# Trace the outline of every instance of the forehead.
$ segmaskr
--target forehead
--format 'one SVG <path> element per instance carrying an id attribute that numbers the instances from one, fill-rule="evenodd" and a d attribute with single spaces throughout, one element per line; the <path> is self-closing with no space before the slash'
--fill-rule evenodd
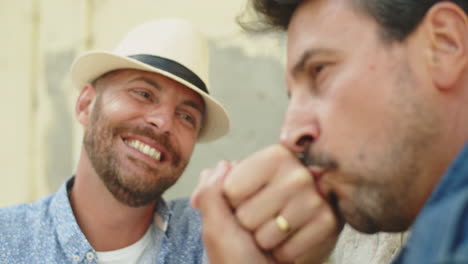
<path id="1" fill-rule="evenodd" d="M 351 0 L 306 0 L 300 4 L 294 13 L 288 28 L 288 68 L 292 67 L 301 57 L 307 49 L 321 49 L 341 51 L 352 48 L 352 46 L 362 42 L 361 35 L 372 34 L 376 32 L 377 25 L 373 20 L 355 7 Z"/>

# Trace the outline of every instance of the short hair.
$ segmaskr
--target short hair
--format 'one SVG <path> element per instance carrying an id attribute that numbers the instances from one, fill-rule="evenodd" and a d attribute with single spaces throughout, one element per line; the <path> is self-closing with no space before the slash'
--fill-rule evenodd
<path id="1" fill-rule="evenodd" d="M 348 0 L 350 3 L 350 7 L 354 7 L 359 11 L 371 17 L 377 22 L 380 27 L 380 32 L 383 39 L 391 41 L 402 41 L 413 32 L 423 19 L 425 15 L 434 4 L 445 1 L 454 3 L 463 9 L 465 13 L 468 13 L 468 0 Z M 252 6 L 259 16 L 260 21 L 251 21 L 247 22 L 239 20 L 241 26 L 248 30 L 260 31 L 269 30 L 287 30 L 292 16 L 298 5 L 307 0 L 251 0 Z"/>

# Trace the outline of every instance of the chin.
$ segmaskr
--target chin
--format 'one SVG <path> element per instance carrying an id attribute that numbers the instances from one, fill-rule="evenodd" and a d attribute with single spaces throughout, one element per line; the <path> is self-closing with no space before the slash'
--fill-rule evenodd
<path id="1" fill-rule="evenodd" d="M 360 232 L 367 234 L 374 234 L 384 230 L 380 230 L 380 228 L 372 224 L 366 223 L 365 224 L 361 223 L 357 223 L 346 221 L 350 224 L 349 225 Z"/>
<path id="2" fill-rule="evenodd" d="M 353 218 L 345 221 L 350 224 L 353 228 L 363 233 L 370 234 L 374 234 L 380 232 L 387 232 L 391 233 L 402 232 L 407 231 L 411 225 L 411 221 L 407 221 L 401 218 L 401 216 L 397 218 L 392 218 L 387 216 L 385 217 L 386 221 L 379 221 L 378 219 L 366 217 L 360 217 L 359 219 Z"/>

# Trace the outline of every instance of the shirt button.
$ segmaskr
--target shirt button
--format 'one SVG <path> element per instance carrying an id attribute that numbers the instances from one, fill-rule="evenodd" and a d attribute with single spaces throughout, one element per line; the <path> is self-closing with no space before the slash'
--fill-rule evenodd
<path id="1" fill-rule="evenodd" d="M 79 262 L 80 260 L 80 256 L 76 255 L 73 255 L 72 259 L 73 257 L 73 262 Z"/>
<path id="2" fill-rule="evenodd" d="M 88 261 L 92 261 L 94 258 L 94 254 L 91 252 L 87 252 L 86 257 Z"/>

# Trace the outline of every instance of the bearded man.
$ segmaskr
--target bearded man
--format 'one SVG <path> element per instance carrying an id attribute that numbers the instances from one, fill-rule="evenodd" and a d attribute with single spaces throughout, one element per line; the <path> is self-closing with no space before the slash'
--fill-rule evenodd
<path id="1" fill-rule="evenodd" d="M 71 75 L 80 90 L 75 109 L 76 116 L 84 129 L 84 139 L 75 175 L 60 188 L 58 192 L 33 203 L 17 205 L 0 210 L 0 263 L 203 263 L 204 253 L 200 235 L 200 220 L 197 213 L 183 200 L 164 202 L 161 195 L 178 180 L 190 159 L 196 142 L 214 140 L 226 134 L 229 129 L 229 119 L 225 110 L 209 93 L 208 78 L 208 48 L 206 39 L 188 22 L 176 19 L 163 19 L 142 24 L 127 34 L 114 51 L 90 51 L 81 56 L 72 64 Z"/>

